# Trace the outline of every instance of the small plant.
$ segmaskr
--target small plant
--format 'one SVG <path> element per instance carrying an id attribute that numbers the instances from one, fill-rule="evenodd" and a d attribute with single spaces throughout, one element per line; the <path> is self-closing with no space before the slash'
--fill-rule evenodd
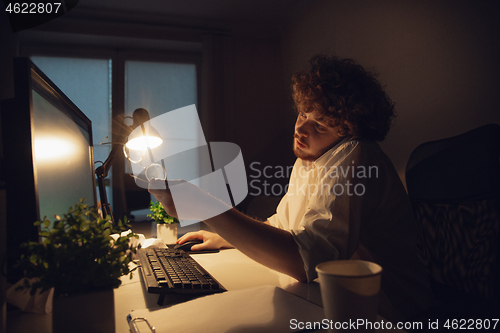
<path id="1" fill-rule="evenodd" d="M 32 295 L 40 288 L 44 291 L 54 287 L 55 295 L 70 295 L 105 289 L 116 288 L 121 284 L 120 276 L 129 274 L 132 279 L 132 270 L 128 267 L 132 259 L 132 254 L 136 252 L 136 248 L 131 246 L 129 241 L 132 237 L 139 238 L 136 234 L 132 232 L 114 239 L 111 235 L 121 233 L 129 229 L 129 225 L 120 221 L 115 225 L 110 222 L 110 218 L 103 219 L 97 214 L 97 210 L 86 205 L 83 199 L 61 217 L 57 216 L 51 228 L 51 222 L 45 217 L 43 221 L 38 221 L 34 224 L 41 227 L 40 236 L 44 240 L 40 242 L 23 243 L 23 254 L 18 264 L 24 271 L 26 276 L 25 287 L 31 288 Z M 36 278 L 32 284 L 27 280 L 32 278 Z"/>
<path id="2" fill-rule="evenodd" d="M 171 216 L 167 213 L 162 205 L 159 201 L 155 203 L 155 202 L 151 201 L 150 205 L 150 209 L 152 213 L 153 214 L 148 214 L 147 216 L 153 219 L 155 223 L 162 224 L 170 224 L 179 223 L 179 220 L 176 218 Z"/>

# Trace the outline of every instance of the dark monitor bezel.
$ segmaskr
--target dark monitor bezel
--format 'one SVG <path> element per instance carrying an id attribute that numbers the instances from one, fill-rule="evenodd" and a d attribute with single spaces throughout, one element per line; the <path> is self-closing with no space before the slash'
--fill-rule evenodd
<path id="1" fill-rule="evenodd" d="M 33 225 L 35 221 L 41 220 L 38 193 L 38 183 L 36 175 L 36 164 L 33 157 L 34 141 L 33 106 L 32 91 L 35 91 L 69 117 L 89 134 L 90 154 L 90 163 L 89 167 L 92 171 L 92 179 L 93 199 L 86 198 L 86 204 L 96 207 L 96 194 L 92 133 L 92 124 L 90 120 L 50 79 L 28 58 L 13 58 L 15 98 L 8 100 L 2 101 L 2 130 L 4 154 L 4 175 L 6 191 L 7 245 L 7 251 L 9 259 L 8 266 L 12 267 L 17 250 L 23 242 L 40 240 L 38 234 L 40 229 Z"/>

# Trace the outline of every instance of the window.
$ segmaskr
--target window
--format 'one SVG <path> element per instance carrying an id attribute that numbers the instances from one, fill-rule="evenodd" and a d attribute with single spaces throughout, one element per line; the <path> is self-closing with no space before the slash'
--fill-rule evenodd
<path id="1" fill-rule="evenodd" d="M 33 56 L 32 60 L 79 108 L 92 122 L 94 153 L 94 161 L 105 161 L 110 152 L 110 145 L 99 145 L 102 141 L 111 136 L 111 68 L 112 64 L 111 59 L 94 59 L 53 57 Z M 112 203 L 112 194 L 111 187 L 107 185 L 108 200 Z"/>
<path id="2" fill-rule="evenodd" d="M 125 116 L 132 116 L 134 110 L 138 108 L 143 108 L 148 111 L 151 119 L 155 117 L 170 111 L 193 104 L 197 104 L 197 89 L 196 68 L 195 64 L 157 62 L 135 61 L 125 61 Z M 184 118 L 185 123 L 179 123 L 178 126 L 184 128 L 183 137 L 175 138 L 175 140 L 170 140 L 169 144 L 175 144 L 181 151 L 183 146 L 191 146 L 198 141 L 198 133 L 196 123 L 190 123 Z M 149 213 L 149 209 L 144 209 L 131 212 L 136 216 L 143 216 Z M 192 167 L 198 164 L 194 161 Z"/>
<path id="3" fill-rule="evenodd" d="M 113 130 L 112 119 L 116 117 L 131 116 L 134 110 L 138 108 L 145 108 L 149 113 L 151 118 L 181 107 L 197 103 L 198 89 L 198 71 L 197 60 L 179 61 L 158 60 L 150 61 L 135 58 L 124 60 L 125 56 L 122 55 L 105 59 L 95 59 L 71 57 L 37 56 L 31 56 L 32 61 L 92 120 L 93 130 L 94 156 L 95 161 L 106 161 L 112 145 L 100 145 L 108 136 L 107 142 L 111 142 Z M 123 186 L 111 186 L 111 179 L 118 179 L 110 174 L 107 178 L 107 190 L 108 200 L 111 204 L 124 201 L 116 201 L 123 195 Z M 130 219 L 130 213 L 140 219 L 149 212 L 148 208 L 137 211 L 126 209 L 122 212 L 118 207 L 113 207 L 115 218 L 120 218 L 125 213 Z M 187 131 L 187 136 L 179 139 L 179 145 L 184 140 L 197 140 L 197 132 L 193 126 L 193 132 Z M 125 173 L 127 169 L 118 168 L 115 165 L 110 169 Z M 123 91 L 117 91 L 114 87 L 124 87 Z M 190 124 L 181 124 L 189 129 Z"/>

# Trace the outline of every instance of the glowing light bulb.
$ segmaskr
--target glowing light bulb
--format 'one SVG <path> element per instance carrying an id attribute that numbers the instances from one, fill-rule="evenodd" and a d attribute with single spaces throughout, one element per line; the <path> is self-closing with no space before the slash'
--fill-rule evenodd
<path id="1" fill-rule="evenodd" d="M 126 147 L 133 150 L 144 150 L 149 148 L 151 149 L 157 147 L 162 144 L 163 140 L 161 138 L 154 136 L 138 136 L 140 137 L 133 138 L 129 140 L 126 144 Z"/>

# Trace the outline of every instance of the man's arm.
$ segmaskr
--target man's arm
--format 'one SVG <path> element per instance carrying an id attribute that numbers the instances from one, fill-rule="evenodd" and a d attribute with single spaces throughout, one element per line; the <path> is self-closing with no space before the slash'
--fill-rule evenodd
<path id="1" fill-rule="evenodd" d="M 176 205 L 185 205 L 193 208 L 186 212 L 192 215 L 183 218 L 189 219 L 202 220 L 230 244 L 254 260 L 268 267 L 291 276 L 302 282 L 307 280 L 303 262 L 296 243 L 291 233 L 249 217 L 235 209 L 226 205 L 224 209 L 221 209 L 224 204 L 216 198 L 204 192 L 199 188 L 191 184 L 173 181 L 172 184 L 180 183 L 184 184 L 182 193 L 176 193 L 175 205 L 167 182 L 151 182 L 149 191 L 161 202 L 164 208 L 169 215 L 177 217 Z M 211 212 L 218 212 L 211 216 Z"/>
<path id="2" fill-rule="evenodd" d="M 254 260 L 266 266 L 295 278 L 301 282 L 306 282 L 307 278 L 305 273 L 303 261 L 296 243 L 292 235 L 289 231 L 283 230 L 251 218 L 233 208 L 217 216 L 203 221 L 222 237 L 236 248 Z"/>

